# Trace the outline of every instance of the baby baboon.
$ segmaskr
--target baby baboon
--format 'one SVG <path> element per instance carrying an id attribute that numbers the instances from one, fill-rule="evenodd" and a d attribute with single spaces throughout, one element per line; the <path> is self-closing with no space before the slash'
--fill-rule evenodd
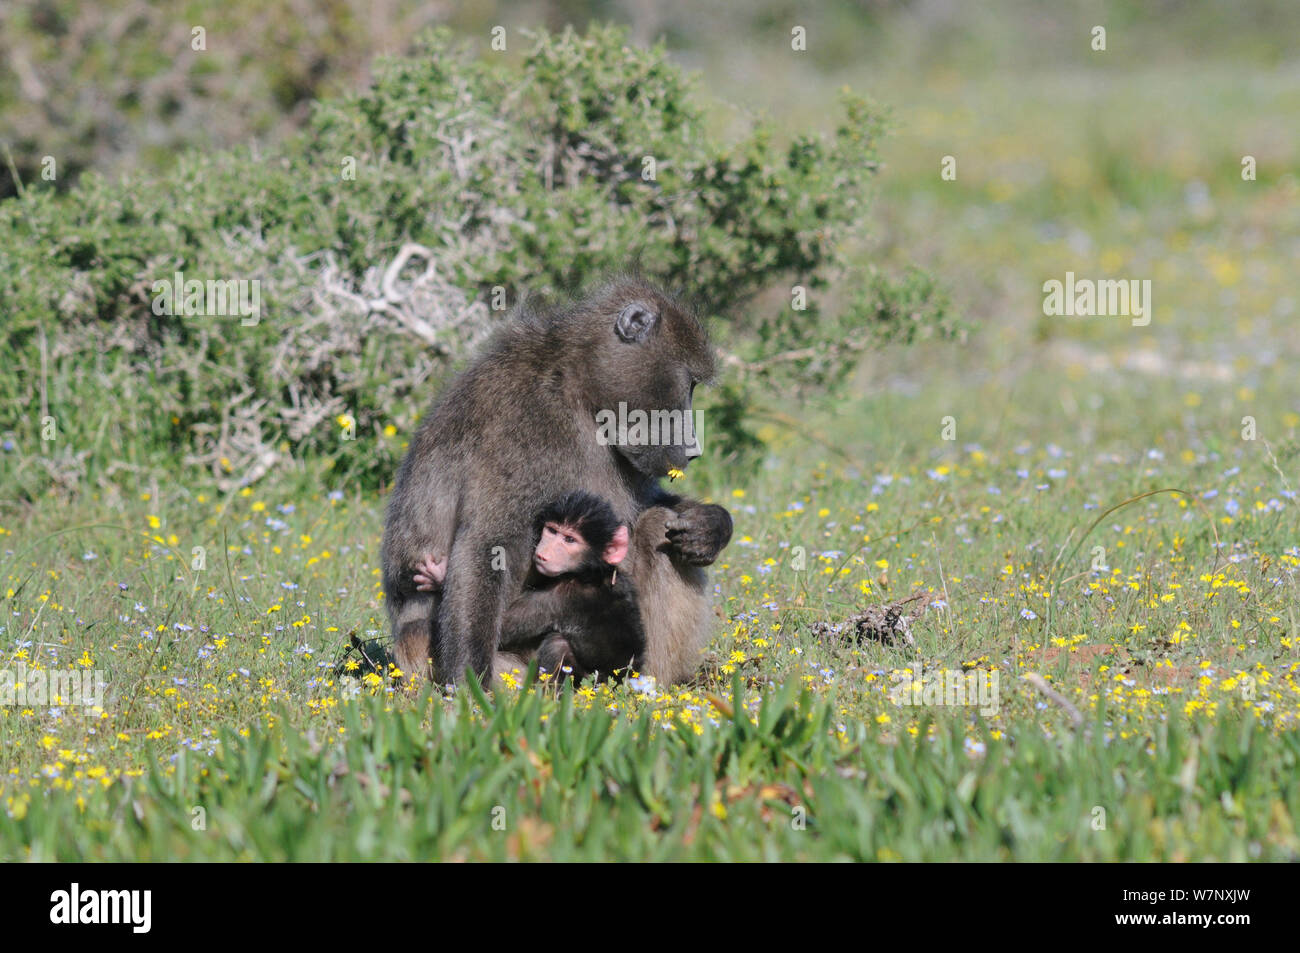
<path id="1" fill-rule="evenodd" d="M 503 617 L 500 649 L 525 659 L 535 654 L 542 669 L 561 679 L 569 675 L 580 680 L 594 673 L 600 678 L 642 669 L 646 642 L 636 592 L 627 573 L 618 573 L 629 552 L 629 528 L 619 523 L 606 502 L 584 491 L 574 491 L 544 508 L 537 517 L 533 537 L 538 541 L 523 592 L 513 600 Z M 447 565 L 429 559 L 422 567 L 431 591 L 439 585 Z"/>
<path id="2" fill-rule="evenodd" d="M 609 281 L 579 301 L 563 307 L 522 306 L 476 361 L 449 385 L 422 422 L 399 471 L 388 508 L 383 547 L 384 584 L 398 664 L 407 673 L 432 673 L 441 681 L 458 681 L 468 668 L 483 679 L 519 660 L 501 648 L 502 617 L 521 589 L 531 561 L 529 531 L 536 506 L 577 487 L 607 501 L 619 523 L 632 527 L 630 581 L 640 600 L 646 640 L 646 672 L 667 683 L 692 675 L 712 617 L 702 567 L 712 563 L 731 537 L 732 520 L 724 508 L 670 495 L 659 480 L 700 454 L 690 409 L 694 385 L 713 376 L 713 355 L 698 319 L 665 293 L 638 277 Z M 447 565 L 441 588 L 425 589 L 429 557 Z M 673 428 L 669 435 L 624 423 L 648 419 Z M 608 421 L 615 414 L 622 425 L 612 439 Z"/>

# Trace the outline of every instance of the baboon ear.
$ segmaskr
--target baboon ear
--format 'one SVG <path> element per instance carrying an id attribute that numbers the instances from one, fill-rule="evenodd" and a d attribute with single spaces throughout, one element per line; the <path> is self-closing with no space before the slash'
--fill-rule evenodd
<path id="1" fill-rule="evenodd" d="M 605 547 L 601 557 L 608 565 L 617 566 L 626 558 L 629 548 L 629 532 L 627 526 L 621 524 L 614 533 L 609 543 Z"/>
<path id="2" fill-rule="evenodd" d="M 659 315 L 652 306 L 642 301 L 633 301 L 624 307 L 616 319 L 615 331 L 622 340 L 629 343 L 639 343 L 645 340 L 657 322 Z"/>

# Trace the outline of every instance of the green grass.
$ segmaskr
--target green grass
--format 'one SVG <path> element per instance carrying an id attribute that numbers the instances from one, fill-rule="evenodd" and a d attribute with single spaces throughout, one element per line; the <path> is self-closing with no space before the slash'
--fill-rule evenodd
<path id="1" fill-rule="evenodd" d="M 87 797 L 84 808 L 71 797 L 29 795 L 0 822 L 8 859 L 289 860 L 551 859 L 555 860 L 992 859 L 1030 860 L 1163 858 L 1282 859 L 1294 857 L 1298 843 L 1290 825 L 1300 798 L 1290 783 L 1300 755 L 1300 736 L 1261 733 L 1249 716 L 1196 726 L 1174 721 L 1143 740 L 1091 745 L 1083 736 L 1052 739 L 1032 731 L 1012 744 L 977 731 L 979 754 L 971 750 L 969 729 L 949 718 L 916 737 L 889 741 L 864 724 L 836 733 L 834 704 L 788 687 L 700 732 L 664 731 L 648 711 L 634 717 L 580 709 L 569 692 L 557 699 L 535 695 L 495 703 L 480 695 L 446 708 L 439 702 L 393 707 L 375 699 L 346 706 L 336 729 L 284 730 L 295 714 L 282 707 L 245 736 L 232 725 L 222 728 L 212 753 L 182 751 L 169 771 L 155 770 Z"/>
<path id="2" fill-rule="evenodd" d="M 102 710 L 0 707 L 0 859 L 443 859 L 1298 860 L 1300 717 L 1300 384 L 1293 255 L 1300 241 L 1296 133 L 1273 122 L 1296 87 L 1283 75 L 1176 64 L 1080 77 L 1066 68 L 1025 77 L 900 73 L 874 90 L 905 120 L 888 156 L 882 232 L 871 259 L 915 259 L 946 280 L 975 331 L 965 346 L 930 344 L 870 356 L 848 397 L 753 408 L 772 450 L 762 466 L 735 473 L 707 461 L 689 472 L 682 491 L 727 503 L 736 517 L 737 536 L 715 570 L 720 623 L 698 682 L 652 695 L 628 687 L 407 698 L 371 676 L 332 674 L 350 633 L 372 639 L 385 633 L 377 560 L 383 499 L 329 491 L 338 479 L 318 464 L 229 497 L 154 469 L 130 495 L 111 487 L 0 509 L 0 668 L 23 663 L 104 672 L 110 690 Z M 1146 329 L 1119 318 L 1043 318 L 1041 283 L 1064 273 L 1153 279 L 1156 317 Z M 915 646 L 814 637 L 811 625 L 919 591 L 936 601 L 914 625 Z M 898 706 L 889 694 L 920 666 L 927 672 L 998 672 L 997 713 L 972 706 Z M 1021 676 L 1038 672 L 1083 715 L 1081 726 Z M 1251 151 L 1261 158 L 1259 181 L 1241 182 L 1236 159 Z M 958 155 L 958 182 L 939 181 L 939 156 Z M 1258 440 L 1241 439 L 1246 415 L 1256 419 Z M 1209 207 L 1187 188 L 1203 181 Z"/>

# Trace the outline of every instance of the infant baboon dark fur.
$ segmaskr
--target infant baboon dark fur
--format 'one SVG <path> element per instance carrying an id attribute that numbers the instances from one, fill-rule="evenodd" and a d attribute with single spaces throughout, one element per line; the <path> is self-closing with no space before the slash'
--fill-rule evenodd
<path id="1" fill-rule="evenodd" d="M 617 575 L 629 553 L 629 528 L 619 523 L 608 503 L 588 493 L 575 490 L 539 511 L 532 534 L 536 547 L 523 592 L 512 601 L 503 618 L 499 649 L 523 661 L 535 655 L 541 669 L 561 680 L 568 676 L 581 680 L 592 674 L 604 678 L 642 669 L 646 643 L 638 601 L 628 573 Z M 439 592 L 447 570 L 447 560 L 431 553 L 416 567 L 415 580 L 420 591 Z"/>
<path id="2" fill-rule="evenodd" d="M 665 443 L 599 439 L 598 412 L 676 412 L 690 418 L 693 386 L 713 377 L 713 356 L 704 331 L 695 316 L 654 285 L 634 276 L 611 280 L 575 303 L 558 307 L 524 304 L 472 365 L 447 387 L 422 423 L 399 470 L 388 508 L 382 552 L 385 590 L 397 662 L 404 672 L 430 674 L 444 682 L 458 681 L 469 668 L 483 680 L 522 661 L 501 647 L 502 614 L 520 592 L 531 561 L 529 530 L 537 508 L 576 487 L 608 501 L 618 522 L 631 527 L 630 581 L 639 598 L 646 639 L 645 670 L 663 682 L 681 681 L 693 674 L 712 619 L 704 571 L 730 539 L 733 521 L 724 508 L 668 494 L 659 482 L 671 469 L 683 469 L 700 451 L 694 437 Z M 414 571 L 432 556 L 448 567 L 440 590 L 417 590 Z"/>
<path id="3" fill-rule="evenodd" d="M 629 552 L 629 532 L 605 501 L 582 491 L 574 491 L 543 509 L 535 524 L 536 549 L 523 592 L 512 602 L 503 619 L 500 649 L 523 656 L 535 652 L 540 668 L 561 680 L 569 675 L 578 681 L 594 674 L 601 678 L 642 670 L 646 641 L 638 600 L 628 572 L 618 573 Z"/>

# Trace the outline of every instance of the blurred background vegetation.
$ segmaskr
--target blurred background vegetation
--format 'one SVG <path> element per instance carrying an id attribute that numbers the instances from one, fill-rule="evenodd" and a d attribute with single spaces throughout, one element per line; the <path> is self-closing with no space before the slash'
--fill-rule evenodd
<path id="1" fill-rule="evenodd" d="M 810 5 L 778 0 L 731 0 L 703 5 L 685 0 L 571 0 L 457 3 L 422 0 L 200 0 L 163 4 L 140 0 L 9 0 L 0 9 L 0 138 L 10 145 L 19 175 L 28 182 L 40 175 L 41 156 L 60 158 L 58 187 L 66 188 L 88 167 L 112 176 L 167 168 L 185 148 L 225 148 L 250 141 L 276 142 L 307 123 L 314 100 L 365 86 L 377 54 L 409 52 L 419 30 L 442 24 L 486 47 L 491 27 L 561 29 L 596 21 L 626 24 L 640 46 L 664 39 L 677 62 L 704 73 L 709 87 L 729 99 L 762 102 L 784 112 L 836 80 L 852 80 L 896 70 L 916 81 L 923 66 L 1021 73 L 1038 67 L 1089 66 L 1090 49 L 1069 39 L 1094 22 L 1107 24 L 1117 43 L 1149 65 L 1177 62 L 1279 65 L 1294 55 L 1300 28 L 1300 6 L 1288 0 L 1258 0 L 1231 4 L 1160 0 L 1008 0 L 982 5 L 953 0 L 834 0 Z M 796 62 L 783 56 L 791 23 L 806 26 L 813 40 L 810 54 Z M 203 25 L 210 40 L 202 53 L 191 50 L 191 29 Z M 12 171 L 0 168 L 0 196 L 14 194 Z"/>

